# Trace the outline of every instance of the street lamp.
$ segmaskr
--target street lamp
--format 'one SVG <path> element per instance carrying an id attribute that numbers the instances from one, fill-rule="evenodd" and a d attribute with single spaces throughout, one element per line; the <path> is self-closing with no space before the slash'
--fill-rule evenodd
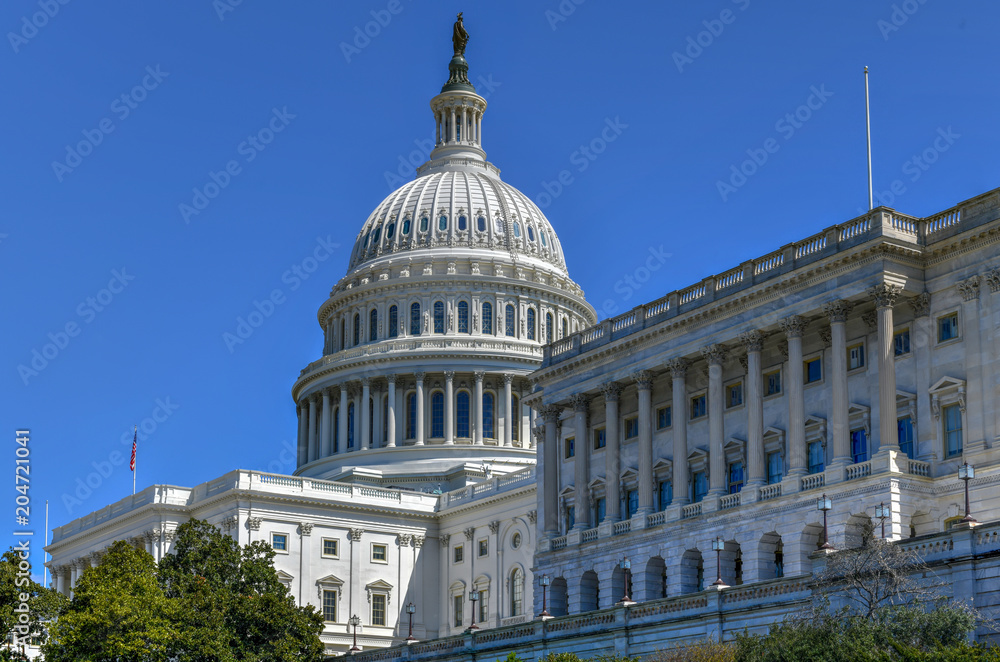
<path id="1" fill-rule="evenodd" d="M 828 542 L 827 512 L 832 509 L 832 500 L 824 493 L 821 497 L 817 499 L 817 509 L 823 512 L 823 532 L 822 543 L 819 547 L 819 549 L 826 550 L 831 550 L 836 549 Z"/>
<path id="2" fill-rule="evenodd" d="M 472 615 L 471 624 L 468 630 L 474 630 L 479 629 L 476 623 L 476 609 L 477 603 L 480 598 L 480 593 L 476 590 L 471 590 L 469 593 L 469 599 L 472 604 Z"/>
<path id="3" fill-rule="evenodd" d="M 975 471 L 974 467 L 966 462 L 959 467 L 959 478 L 964 481 L 965 503 L 965 517 L 960 521 L 968 523 L 976 523 L 977 521 L 970 515 L 969 488 L 969 482 L 975 478 Z"/>
<path id="4" fill-rule="evenodd" d="M 543 608 L 539 616 L 540 618 L 550 617 L 551 615 L 547 610 L 547 604 L 546 600 L 547 592 L 547 588 L 551 583 L 550 577 L 547 574 L 543 574 L 539 579 L 539 584 L 542 588 L 543 594 Z"/>
<path id="5" fill-rule="evenodd" d="M 353 627 L 353 644 L 349 652 L 356 652 L 361 650 L 357 645 L 357 628 L 361 623 L 361 619 L 356 615 L 352 615 L 348 621 L 349 625 Z"/>
<path id="6" fill-rule="evenodd" d="M 411 602 L 406 605 L 405 610 L 408 615 L 409 619 L 408 637 L 407 637 L 406 641 L 411 641 L 415 640 L 412 633 L 413 627 L 413 614 L 415 613 L 416 609 L 415 605 Z"/>
<path id="7" fill-rule="evenodd" d="M 885 519 L 886 519 L 891 517 L 891 508 L 885 506 L 884 502 L 875 508 L 875 517 L 879 519 L 881 524 L 881 537 L 885 540 Z"/>
<path id="8" fill-rule="evenodd" d="M 725 550 L 725 542 L 719 535 L 712 542 L 712 549 L 716 552 L 717 560 L 717 579 L 712 585 L 721 588 L 727 587 L 721 576 L 721 552 Z"/>
<path id="9" fill-rule="evenodd" d="M 629 594 L 630 592 L 631 578 L 631 563 L 627 556 L 620 561 L 620 566 L 624 573 L 624 582 L 625 586 L 624 591 L 624 596 L 621 602 L 626 603 L 632 602 Z"/>

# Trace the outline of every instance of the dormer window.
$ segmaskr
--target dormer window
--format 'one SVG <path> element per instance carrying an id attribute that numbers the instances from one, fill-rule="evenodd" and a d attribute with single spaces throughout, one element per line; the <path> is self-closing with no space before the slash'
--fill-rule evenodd
<path id="1" fill-rule="evenodd" d="M 373 245 L 378 245 L 381 235 L 381 226 L 380 226 L 375 229 L 373 237 Z"/>
<path id="2" fill-rule="evenodd" d="M 458 219 L 458 230 L 463 231 L 467 230 L 467 217 L 464 215 L 460 215 Z"/>
<path id="3" fill-rule="evenodd" d="M 406 236 L 410 234 L 411 221 L 412 220 L 408 217 L 404 219 L 402 227 L 402 235 Z"/>
<path id="4" fill-rule="evenodd" d="M 479 232 L 486 232 L 486 218 L 480 215 L 477 219 L 477 228 Z"/>
<path id="5" fill-rule="evenodd" d="M 396 225 L 394 221 L 387 226 L 386 235 L 387 239 L 392 240 L 394 236 Z"/>
<path id="6" fill-rule="evenodd" d="M 448 227 L 448 219 L 446 215 L 440 215 L 438 222 L 438 226 L 440 231 L 446 231 Z"/>
<path id="7" fill-rule="evenodd" d="M 535 240 L 533 227 L 529 225 L 527 227 L 527 233 L 529 240 L 530 241 L 534 242 Z"/>
<path id="8" fill-rule="evenodd" d="M 429 220 L 427 216 L 421 216 L 419 230 L 422 234 L 423 233 L 427 232 L 429 224 Z"/>

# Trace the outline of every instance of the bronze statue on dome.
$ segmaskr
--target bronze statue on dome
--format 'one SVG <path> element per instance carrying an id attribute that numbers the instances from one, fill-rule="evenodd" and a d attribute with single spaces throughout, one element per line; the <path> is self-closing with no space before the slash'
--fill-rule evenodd
<path id="1" fill-rule="evenodd" d="M 453 40 L 454 54 L 457 56 L 464 56 L 465 49 L 469 39 L 469 34 L 465 29 L 463 23 L 463 13 L 459 11 L 453 30 Z"/>

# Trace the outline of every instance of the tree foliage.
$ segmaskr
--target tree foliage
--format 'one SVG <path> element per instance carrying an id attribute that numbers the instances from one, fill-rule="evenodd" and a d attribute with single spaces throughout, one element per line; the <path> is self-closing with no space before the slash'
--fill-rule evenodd
<path id="1" fill-rule="evenodd" d="M 3 633 L 10 633 L 20 624 L 22 594 L 27 594 L 27 623 L 18 638 L 40 643 L 46 639 L 48 623 L 57 616 L 66 601 L 64 596 L 35 582 L 20 566 L 23 557 L 12 547 L 0 557 L 0 627 Z"/>

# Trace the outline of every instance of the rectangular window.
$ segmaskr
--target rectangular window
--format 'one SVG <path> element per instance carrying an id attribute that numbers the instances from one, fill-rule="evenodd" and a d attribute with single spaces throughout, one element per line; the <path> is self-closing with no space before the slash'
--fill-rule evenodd
<path id="1" fill-rule="evenodd" d="M 375 626 L 386 626 L 386 608 L 387 596 L 384 594 L 372 594 L 371 599 L 371 623 Z"/>
<path id="2" fill-rule="evenodd" d="M 963 450 L 962 427 L 962 421 L 960 408 L 958 404 L 943 407 L 942 417 L 944 421 L 944 428 L 946 444 L 946 457 L 952 457 L 961 455 Z"/>
<path id="3" fill-rule="evenodd" d="M 488 556 L 489 550 L 488 539 L 485 538 L 478 541 L 478 557 L 484 557 Z"/>
<path id="4" fill-rule="evenodd" d="M 575 455 L 575 438 L 570 437 L 570 438 L 565 439 L 564 446 L 565 444 L 565 458 L 573 458 Z"/>
<path id="5" fill-rule="evenodd" d="M 478 612 L 478 619 L 480 623 L 485 623 L 488 619 L 488 595 L 486 591 L 479 591 Z"/>
<path id="6" fill-rule="evenodd" d="M 288 552 L 288 538 L 286 534 L 272 533 L 272 549 L 279 552 Z"/>
<path id="7" fill-rule="evenodd" d="M 372 544 L 372 552 L 371 557 L 373 562 L 383 563 L 387 563 L 387 545 L 383 544 Z"/>
<path id="8" fill-rule="evenodd" d="M 706 397 L 703 393 L 702 395 L 696 396 L 691 399 L 691 420 L 696 419 L 706 415 L 707 411 L 707 401 Z"/>
<path id="9" fill-rule="evenodd" d="M 767 461 L 767 483 L 770 484 L 780 483 L 783 478 L 783 460 L 780 452 L 776 451 L 767 454 L 766 463 Z"/>
<path id="10" fill-rule="evenodd" d="M 805 361 L 804 362 L 804 383 L 809 384 L 820 381 L 822 378 L 822 364 L 821 359 L 819 357 Z"/>
<path id="11" fill-rule="evenodd" d="M 453 548 L 453 563 L 459 563 L 463 562 L 464 558 L 464 545 L 458 545 Z"/>
<path id="12" fill-rule="evenodd" d="M 825 460 L 822 442 L 818 441 L 813 441 L 808 444 L 808 474 L 822 473 L 825 469 Z"/>
<path id="13" fill-rule="evenodd" d="M 848 370 L 854 370 L 864 367 L 865 363 L 865 354 L 863 342 L 858 344 L 852 345 L 847 348 L 848 364 Z"/>
<path id="14" fill-rule="evenodd" d="M 575 526 L 575 507 L 570 505 L 567 509 L 567 525 L 566 530 L 568 531 Z"/>
<path id="15" fill-rule="evenodd" d="M 765 396 L 780 394 L 781 390 L 781 374 L 780 370 L 764 373 L 763 378 L 763 387 Z"/>
<path id="16" fill-rule="evenodd" d="M 322 556 L 326 558 L 339 558 L 339 539 L 323 538 L 322 541 Z"/>
<path id="17" fill-rule="evenodd" d="M 700 502 L 708 492 L 708 481 L 706 472 L 704 470 L 694 472 L 692 482 L 692 502 Z"/>
<path id="18" fill-rule="evenodd" d="M 740 461 L 729 463 L 728 470 L 728 486 L 729 494 L 734 494 L 740 492 L 743 486 L 743 476 L 744 474 L 743 463 Z"/>
<path id="19" fill-rule="evenodd" d="M 457 595 L 453 597 L 454 625 L 456 627 L 462 627 L 463 623 L 463 619 L 464 595 Z"/>
<path id="20" fill-rule="evenodd" d="M 337 591 L 333 590 L 324 590 L 322 601 L 324 622 L 336 622 L 337 618 Z"/>
<path id="21" fill-rule="evenodd" d="M 605 448 L 606 446 L 606 432 L 605 428 L 599 428 L 594 430 L 594 450 Z"/>
<path id="22" fill-rule="evenodd" d="M 894 356 L 901 356 L 910 353 L 910 332 L 908 328 L 897 332 L 893 335 L 894 352 Z"/>
<path id="23" fill-rule="evenodd" d="M 852 460 L 854 464 L 864 462 L 868 460 L 868 450 L 867 437 L 864 429 L 859 429 L 850 431 Z"/>
<path id="24" fill-rule="evenodd" d="M 658 490 L 659 510 L 663 511 L 671 504 L 673 495 L 672 481 L 663 481 L 659 483 Z"/>
<path id="25" fill-rule="evenodd" d="M 657 418 L 657 429 L 663 429 L 671 427 L 671 406 L 664 407 L 658 408 L 656 412 Z"/>
<path id="26" fill-rule="evenodd" d="M 958 317 L 958 313 L 954 313 L 938 318 L 938 342 L 943 342 L 957 338 L 959 334 Z"/>
<path id="27" fill-rule="evenodd" d="M 595 503 L 595 522 L 599 523 L 605 519 L 606 513 L 606 499 L 602 497 L 597 499 Z"/>
<path id="28" fill-rule="evenodd" d="M 730 408 L 739 406 L 743 404 L 743 394 L 742 381 L 726 386 L 726 407 Z"/>
<path id="29" fill-rule="evenodd" d="M 625 420 L 625 439 L 630 439 L 638 437 L 638 421 L 637 417 L 632 417 Z"/>
<path id="30" fill-rule="evenodd" d="M 905 417 L 897 420 L 898 440 L 900 450 L 906 454 L 909 459 L 914 459 L 913 426 L 913 422 L 911 417 Z"/>
<path id="31" fill-rule="evenodd" d="M 627 516 L 630 518 L 635 515 L 638 509 L 638 490 L 629 490 L 627 493 Z"/>

